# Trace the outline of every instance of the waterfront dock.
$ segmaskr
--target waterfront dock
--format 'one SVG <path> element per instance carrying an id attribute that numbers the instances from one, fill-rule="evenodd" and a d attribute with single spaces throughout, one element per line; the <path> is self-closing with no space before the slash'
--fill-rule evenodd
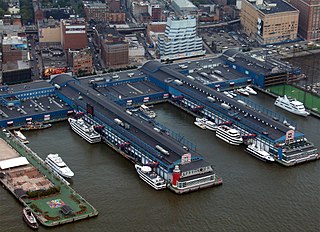
<path id="1" fill-rule="evenodd" d="M 31 208 L 38 221 L 44 226 L 52 227 L 96 216 L 98 215 L 98 211 L 70 187 L 66 181 L 47 167 L 42 159 L 28 147 L 21 143 L 14 136 L 6 137 L 1 132 L 0 139 L 0 180 L 3 186 L 11 192 L 23 205 Z"/>

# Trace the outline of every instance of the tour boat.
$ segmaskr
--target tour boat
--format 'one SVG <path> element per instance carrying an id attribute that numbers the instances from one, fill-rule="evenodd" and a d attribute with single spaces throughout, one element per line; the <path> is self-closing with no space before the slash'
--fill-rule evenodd
<path id="1" fill-rule="evenodd" d="M 217 130 L 218 126 L 213 122 L 208 120 L 205 122 L 206 129 L 213 130 L 213 131 Z"/>
<path id="2" fill-rule="evenodd" d="M 285 94 L 283 97 L 279 96 L 276 100 L 274 104 L 279 107 L 292 113 L 303 116 L 308 116 L 310 113 L 306 111 L 306 110 L 302 102 L 298 101 L 295 99 L 288 97 Z"/>
<path id="3" fill-rule="evenodd" d="M 240 145 L 243 141 L 243 140 L 238 130 L 228 127 L 230 126 L 224 125 L 220 125 L 222 126 L 218 126 L 216 133 L 216 136 L 221 139 L 230 144 L 235 145 Z"/>
<path id="4" fill-rule="evenodd" d="M 16 136 L 19 140 L 19 141 L 25 144 L 28 144 L 29 142 L 27 139 L 20 131 L 14 130 L 15 137 Z"/>
<path id="5" fill-rule="evenodd" d="M 45 162 L 49 167 L 50 167 L 57 173 L 63 177 L 67 178 L 71 178 L 75 175 L 74 174 L 71 170 L 65 163 L 58 154 L 50 154 L 46 157 Z"/>
<path id="6" fill-rule="evenodd" d="M 139 109 L 139 110 L 147 116 L 152 119 L 156 117 L 157 116 L 155 112 L 151 110 L 150 109 L 149 107 L 143 104 L 142 104 Z"/>
<path id="7" fill-rule="evenodd" d="M 36 219 L 31 210 L 29 207 L 25 207 L 24 209 L 23 207 L 23 211 L 22 213 L 24 221 L 28 224 L 27 225 L 33 229 L 38 229 L 39 227 L 39 226 Z"/>
<path id="8" fill-rule="evenodd" d="M 152 187 L 157 190 L 158 190 L 166 188 L 166 183 L 164 179 L 154 172 L 150 166 L 144 166 L 136 164 L 135 163 L 135 168 L 140 178 Z"/>
<path id="9" fill-rule="evenodd" d="M 268 162 L 273 162 L 275 160 L 274 157 L 271 156 L 267 151 L 260 149 L 256 146 L 254 144 L 250 144 L 252 145 L 249 145 L 246 149 L 247 152 L 252 155 L 261 160 Z"/>
<path id="10" fill-rule="evenodd" d="M 206 119 L 205 120 L 201 120 L 198 118 L 196 118 L 196 122 L 195 120 L 194 124 L 202 129 L 206 129 L 206 123 L 205 125 Z"/>
<path id="11" fill-rule="evenodd" d="M 88 142 L 91 143 L 96 143 L 101 142 L 101 135 L 96 131 L 95 131 L 93 126 L 89 125 L 82 119 L 81 118 L 79 119 L 68 118 L 68 121 L 73 131 L 75 132 Z"/>

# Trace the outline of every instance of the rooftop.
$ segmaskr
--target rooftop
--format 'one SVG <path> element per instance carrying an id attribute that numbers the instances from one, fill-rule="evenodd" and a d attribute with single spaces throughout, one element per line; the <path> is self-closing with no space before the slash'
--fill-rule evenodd
<path id="1" fill-rule="evenodd" d="M 250 1 L 246 0 L 249 2 L 255 7 L 259 10 L 265 14 L 270 14 L 286 12 L 297 11 L 299 11 L 287 2 L 280 0 L 252 0 Z"/>

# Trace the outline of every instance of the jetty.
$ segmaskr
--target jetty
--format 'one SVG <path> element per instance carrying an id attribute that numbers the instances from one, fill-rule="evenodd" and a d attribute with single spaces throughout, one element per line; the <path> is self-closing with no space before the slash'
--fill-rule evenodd
<path id="1" fill-rule="evenodd" d="M 29 206 L 37 219 L 43 226 L 51 227 L 93 217 L 98 215 L 98 211 L 70 187 L 68 182 L 59 176 L 46 166 L 44 162 L 36 153 L 16 139 L 13 135 L 5 137 L 4 133 L 0 133 L 0 180 L 3 186 L 13 194 L 24 207 Z"/>

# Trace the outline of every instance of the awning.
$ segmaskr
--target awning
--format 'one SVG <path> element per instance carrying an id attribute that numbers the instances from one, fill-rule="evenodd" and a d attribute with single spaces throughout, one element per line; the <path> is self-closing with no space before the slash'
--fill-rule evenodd
<path id="1" fill-rule="evenodd" d="M 17 157 L 19 158 L 14 158 L 1 161 L 0 162 L 0 169 L 4 170 L 5 169 L 21 166 L 29 164 L 28 160 L 24 157 Z"/>

